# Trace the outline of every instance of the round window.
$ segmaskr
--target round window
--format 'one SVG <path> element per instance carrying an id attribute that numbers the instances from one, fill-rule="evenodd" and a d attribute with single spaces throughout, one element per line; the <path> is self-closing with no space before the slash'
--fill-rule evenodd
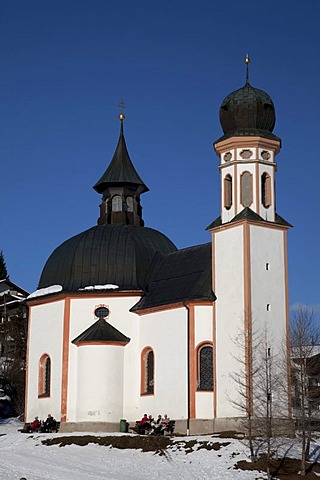
<path id="1" fill-rule="evenodd" d="M 109 309 L 106 307 L 99 307 L 95 309 L 95 316 L 99 318 L 105 318 L 109 316 Z"/>

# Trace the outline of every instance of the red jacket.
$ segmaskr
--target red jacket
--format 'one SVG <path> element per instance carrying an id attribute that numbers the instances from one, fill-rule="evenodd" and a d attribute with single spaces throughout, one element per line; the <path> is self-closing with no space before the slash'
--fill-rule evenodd
<path id="1" fill-rule="evenodd" d="M 30 424 L 30 428 L 33 430 L 36 430 L 39 426 L 40 428 L 40 421 L 37 419 L 36 419 Z"/>

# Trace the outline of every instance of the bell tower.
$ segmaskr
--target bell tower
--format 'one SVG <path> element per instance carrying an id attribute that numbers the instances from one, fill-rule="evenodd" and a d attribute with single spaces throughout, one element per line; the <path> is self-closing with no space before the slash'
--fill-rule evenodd
<path id="1" fill-rule="evenodd" d="M 230 373 L 239 370 L 239 365 L 235 359 L 234 340 L 240 332 L 245 336 L 245 347 L 243 362 L 245 366 L 246 378 L 252 381 L 252 363 L 253 353 L 252 332 L 268 331 L 273 356 L 279 355 L 285 345 L 289 356 L 289 314 L 288 291 L 287 230 L 292 226 L 277 213 L 276 205 L 275 175 L 277 168 L 275 159 L 280 150 L 281 140 L 273 132 L 275 124 L 275 109 L 271 97 L 264 91 L 251 86 L 249 82 L 249 59 L 247 55 L 246 62 L 246 81 L 243 87 L 229 94 L 223 101 L 220 108 L 220 121 L 224 135 L 214 143 L 214 149 L 219 158 L 219 169 L 221 181 L 221 214 L 208 228 L 212 235 L 213 275 L 213 289 L 217 298 L 214 308 L 216 363 L 215 418 L 236 417 L 243 415 L 229 400 L 237 395 Z M 286 416 L 290 410 L 289 393 L 286 405 Z M 254 415 L 254 403 L 252 397 L 252 412 Z"/>
<path id="2" fill-rule="evenodd" d="M 249 208 L 265 220 L 275 222 L 276 208 L 275 175 L 276 169 L 275 159 L 281 148 L 281 140 L 272 133 L 275 123 L 275 109 L 271 97 L 265 92 L 250 85 L 248 68 L 250 60 L 247 55 L 246 62 L 246 82 L 244 86 L 228 95 L 223 101 L 220 108 L 220 120 L 224 135 L 215 142 L 214 147 L 220 160 L 221 190 L 221 223 L 229 222 L 245 208 Z"/>

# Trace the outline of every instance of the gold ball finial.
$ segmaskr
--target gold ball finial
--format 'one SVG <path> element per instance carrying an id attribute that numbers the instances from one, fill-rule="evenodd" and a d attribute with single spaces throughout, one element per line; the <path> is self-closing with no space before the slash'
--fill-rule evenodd
<path id="1" fill-rule="evenodd" d="M 245 63 L 247 64 L 251 63 L 250 62 L 249 54 L 248 53 L 246 54 Z"/>
<path id="2" fill-rule="evenodd" d="M 118 105 L 120 110 L 119 116 L 118 118 L 122 123 L 125 118 L 125 116 L 123 112 L 123 111 L 125 107 L 125 103 L 124 103 L 123 99 L 121 99 Z"/>

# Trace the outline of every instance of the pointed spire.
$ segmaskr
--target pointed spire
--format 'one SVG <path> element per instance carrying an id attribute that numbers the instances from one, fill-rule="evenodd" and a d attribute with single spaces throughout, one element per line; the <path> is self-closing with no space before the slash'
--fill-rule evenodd
<path id="1" fill-rule="evenodd" d="M 249 85 L 249 66 L 250 60 L 249 55 L 247 52 L 245 60 L 246 68 L 246 85 Z"/>
<path id="2" fill-rule="evenodd" d="M 98 193 L 103 193 L 109 186 L 118 184 L 119 185 L 126 185 L 130 184 L 139 188 L 139 194 L 149 190 L 140 177 L 134 167 L 129 155 L 126 145 L 124 134 L 123 122 L 125 118 L 124 114 L 120 112 L 119 119 L 121 124 L 120 127 L 120 133 L 118 143 L 110 165 L 100 179 L 93 187 Z"/>
<path id="3" fill-rule="evenodd" d="M 125 117 L 123 113 L 124 103 L 120 103 L 121 110 L 119 115 L 120 125 L 120 133 L 118 143 L 111 162 L 109 166 L 97 183 L 93 187 L 97 192 L 102 194 L 102 202 L 100 205 L 100 215 L 98 219 L 98 224 L 114 224 L 144 226 L 144 222 L 142 218 L 142 207 L 140 203 L 140 195 L 149 190 L 140 177 L 134 167 L 128 152 L 125 141 L 123 124 Z"/>

